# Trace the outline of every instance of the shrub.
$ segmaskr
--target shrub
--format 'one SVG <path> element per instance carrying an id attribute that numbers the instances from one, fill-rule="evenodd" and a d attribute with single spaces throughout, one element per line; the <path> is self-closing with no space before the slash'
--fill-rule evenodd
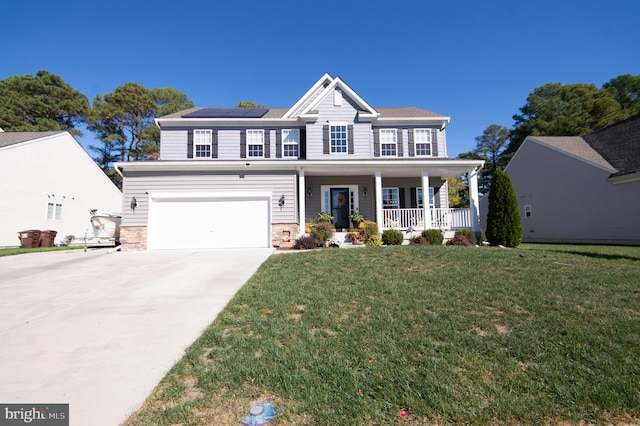
<path id="1" fill-rule="evenodd" d="M 456 234 L 455 236 L 446 243 L 446 245 L 451 246 L 472 246 L 472 245 L 469 241 L 465 235 L 460 234 Z"/>
<path id="2" fill-rule="evenodd" d="M 475 245 L 476 243 L 476 237 L 474 231 L 470 229 L 462 229 L 457 231 L 456 231 L 455 235 L 461 235 L 465 236 L 471 245 Z"/>
<path id="3" fill-rule="evenodd" d="M 427 239 L 421 235 L 419 236 L 417 236 L 410 239 L 410 245 L 429 245 L 429 243 Z"/>
<path id="4" fill-rule="evenodd" d="M 486 234 L 487 239 L 491 245 L 503 245 L 509 247 L 517 247 L 520 243 L 522 239 L 522 231 L 517 198 L 509 176 L 500 169 L 497 169 L 494 174 L 491 183 L 488 201 L 488 208 Z"/>
<path id="5" fill-rule="evenodd" d="M 401 245 L 404 239 L 404 237 L 401 231 L 393 229 L 388 229 L 382 232 L 382 240 L 385 245 Z"/>
<path id="6" fill-rule="evenodd" d="M 333 234 L 333 225 L 329 222 L 323 221 L 316 224 L 312 227 L 313 234 L 321 246 L 323 245 L 332 238 Z"/>
<path id="7" fill-rule="evenodd" d="M 372 235 L 371 237 L 365 240 L 365 245 L 367 246 L 378 247 L 382 246 L 383 243 L 381 238 L 380 235 Z"/>
<path id="8" fill-rule="evenodd" d="M 444 240 L 444 236 L 443 236 L 442 232 L 437 229 L 427 229 L 422 232 L 421 235 L 422 236 L 427 239 L 428 243 L 432 245 L 442 245 Z"/>
<path id="9" fill-rule="evenodd" d="M 307 235 L 305 236 L 299 237 L 296 241 L 293 247 L 295 249 L 301 250 L 304 249 L 313 249 L 318 247 L 318 240 L 312 235 Z"/>
<path id="10" fill-rule="evenodd" d="M 371 237 L 375 235 L 379 236 L 379 230 L 376 222 L 370 221 L 366 221 L 362 222 L 363 227 L 362 230 L 362 234 L 365 236 L 365 240 L 367 240 Z"/>

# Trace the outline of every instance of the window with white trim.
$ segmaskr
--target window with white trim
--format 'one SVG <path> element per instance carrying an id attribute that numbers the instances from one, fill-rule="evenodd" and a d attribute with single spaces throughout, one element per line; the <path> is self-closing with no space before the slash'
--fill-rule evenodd
<path id="1" fill-rule="evenodd" d="M 423 188 L 419 187 L 417 189 L 416 187 L 416 192 L 417 208 L 423 208 Z M 429 187 L 429 207 L 431 208 L 435 208 L 434 193 L 434 189 L 433 187 Z"/>
<path id="2" fill-rule="evenodd" d="M 264 153 L 264 130 L 248 129 L 246 132 L 247 145 L 247 149 L 248 157 L 263 157 Z"/>
<path id="3" fill-rule="evenodd" d="M 284 157 L 293 157 L 297 158 L 299 151 L 299 144 L 300 134 L 299 129 L 283 129 L 282 132 L 283 154 Z"/>
<path id="4" fill-rule="evenodd" d="M 420 129 L 414 129 L 415 155 L 418 156 L 432 156 L 432 145 L 431 129 L 425 128 Z"/>
<path id="5" fill-rule="evenodd" d="M 399 188 L 382 188 L 382 193 L 383 209 L 399 209 Z"/>
<path id="6" fill-rule="evenodd" d="M 58 203 L 51 203 L 51 202 L 47 204 L 47 220 L 62 220 L 62 204 Z"/>
<path id="7" fill-rule="evenodd" d="M 193 135 L 194 143 L 194 158 L 211 158 L 212 130 L 194 129 Z"/>
<path id="8" fill-rule="evenodd" d="M 381 156 L 397 156 L 397 138 L 396 129 L 380 129 L 379 132 L 380 140 Z"/>
<path id="9" fill-rule="evenodd" d="M 347 124 L 331 124 L 330 127 L 330 153 L 347 153 Z"/>

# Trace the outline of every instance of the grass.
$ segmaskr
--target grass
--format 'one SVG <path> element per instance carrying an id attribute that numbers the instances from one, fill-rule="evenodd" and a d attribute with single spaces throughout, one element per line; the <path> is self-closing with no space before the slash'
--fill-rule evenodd
<path id="1" fill-rule="evenodd" d="M 314 251 L 271 256 L 169 373 L 127 425 L 237 425 L 248 412 L 250 402 L 271 398 L 279 410 L 271 425 L 506 424 L 541 424 L 640 423 L 640 247 L 524 245 L 517 249 L 412 246 Z M 400 408 L 409 412 L 408 421 L 398 418 Z"/>
<path id="2" fill-rule="evenodd" d="M 82 246 L 61 246 L 59 247 L 50 247 L 28 248 L 8 248 L 0 249 L 0 257 L 5 256 L 17 255 L 22 254 L 38 252 L 57 251 L 62 251 L 78 249 L 82 249 Z"/>

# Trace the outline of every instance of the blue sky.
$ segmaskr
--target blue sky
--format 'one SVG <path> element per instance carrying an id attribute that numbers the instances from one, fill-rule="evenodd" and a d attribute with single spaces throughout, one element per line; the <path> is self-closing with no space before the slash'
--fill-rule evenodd
<path id="1" fill-rule="evenodd" d="M 66 82 L 92 100 L 97 93 L 103 95 L 128 82 L 137 82 L 148 88 L 173 87 L 185 93 L 199 107 L 233 107 L 241 100 L 251 100 L 272 107 L 291 107 L 325 72 L 342 78 L 373 107 L 415 106 L 452 117 L 447 136 L 449 157 L 474 148 L 476 138 L 493 122 L 509 128 L 530 92 L 547 82 L 601 84 L 621 74 L 640 74 L 640 40 L 637 24 L 640 2 L 629 0 L 594 1 L 590 0 L 484 1 L 377 1 L 280 1 L 272 0 L 222 1 L 204 0 L 160 1 L 114 0 L 108 2 L 35 0 L 30 2 L 13 1 L 3 5 L 0 33 L 0 80 L 12 75 L 34 74 L 40 68 L 61 76 Z M 95 142 L 90 131 L 81 140 L 84 146 Z"/>

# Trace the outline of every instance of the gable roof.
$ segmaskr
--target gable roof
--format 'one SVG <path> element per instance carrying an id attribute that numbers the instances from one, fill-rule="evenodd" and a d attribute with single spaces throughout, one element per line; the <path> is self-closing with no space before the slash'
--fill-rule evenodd
<path id="1" fill-rule="evenodd" d="M 619 172 L 614 175 L 619 176 L 636 173 L 640 173 L 640 114 L 636 116 L 591 133 L 584 136 L 584 140 L 605 159 Z"/>
<path id="2" fill-rule="evenodd" d="M 44 131 L 40 132 L 0 132 L 0 148 L 12 145 L 49 136 L 60 133 L 64 133 L 64 131 Z"/>
<path id="3" fill-rule="evenodd" d="M 585 141 L 583 137 L 577 136 L 566 136 L 562 137 L 552 136 L 530 136 L 529 138 L 551 147 L 559 151 L 561 151 L 588 162 L 592 163 L 607 169 L 613 172 L 617 170 L 594 149 Z"/>

